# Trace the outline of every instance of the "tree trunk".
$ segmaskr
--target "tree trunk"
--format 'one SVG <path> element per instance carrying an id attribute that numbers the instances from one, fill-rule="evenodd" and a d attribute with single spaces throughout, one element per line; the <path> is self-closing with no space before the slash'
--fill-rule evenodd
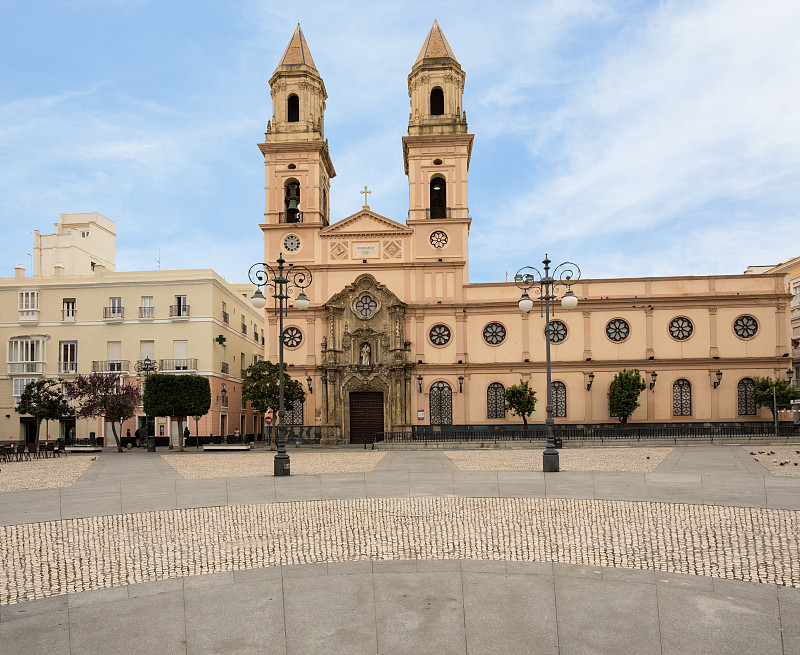
<path id="1" fill-rule="evenodd" d="M 39 438 L 40 432 L 41 419 L 37 419 L 36 422 L 36 428 L 35 439 L 34 443 L 38 453 Z"/>
<path id="2" fill-rule="evenodd" d="M 184 451 L 184 445 L 183 424 L 182 420 L 179 416 L 178 421 L 179 447 L 179 451 L 182 452 Z"/>
<path id="3" fill-rule="evenodd" d="M 523 413 L 522 417 L 523 421 L 523 430 L 525 437 L 527 437 L 528 427 L 526 416 Z"/>
<path id="4" fill-rule="evenodd" d="M 118 452 L 123 452 L 123 449 L 121 445 L 119 437 L 116 432 L 115 421 L 111 421 L 112 433 L 114 437 L 117 446 Z"/>

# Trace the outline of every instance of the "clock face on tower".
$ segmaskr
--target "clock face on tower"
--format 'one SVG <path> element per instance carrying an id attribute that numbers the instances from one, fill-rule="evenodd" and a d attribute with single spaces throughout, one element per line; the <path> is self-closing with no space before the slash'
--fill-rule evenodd
<path id="1" fill-rule="evenodd" d="M 297 235 L 291 234 L 285 237 L 283 241 L 283 245 L 284 249 L 288 252 L 296 252 L 299 248 L 301 244 L 300 238 Z"/>

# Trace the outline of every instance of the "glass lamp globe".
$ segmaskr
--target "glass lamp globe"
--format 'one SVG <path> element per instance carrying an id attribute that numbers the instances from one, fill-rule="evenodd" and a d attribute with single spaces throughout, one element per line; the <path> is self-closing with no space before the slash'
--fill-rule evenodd
<path id="1" fill-rule="evenodd" d="M 533 301 L 525 291 L 520 299 L 518 304 L 521 311 L 525 313 L 529 312 L 533 306 Z"/>
<path id="2" fill-rule="evenodd" d="M 265 307 L 266 303 L 266 298 L 262 293 L 260 289 L 257 289 L 253 296 L 251 298 L 251 302 L 253 306 L 257 309 L 261 309 Z"/>
<path id="3" fill-rule="evenodd" d="M 563 298 L 561 303 L 564 309 L 571 310 L 577 306 L 578 302 L 577 298 L 570 289 L 565 294 Z"/>
<path id="4" fill-rule="evenodd" d="M 310 304 L 310 301 L 303 291 L 301 291 L 294 304 L 299 309 L 304 310 L 308 308 Z"/>

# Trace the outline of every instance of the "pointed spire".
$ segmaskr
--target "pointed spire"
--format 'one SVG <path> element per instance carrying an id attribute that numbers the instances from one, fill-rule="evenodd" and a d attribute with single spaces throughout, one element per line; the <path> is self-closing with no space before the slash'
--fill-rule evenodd
<path id="1" fill-rule="evenodd" d="M 429 32 L 424 42 L 415 64 L 425 59 L 432 58 L 439 58 L 448 57 L 458 62 L 444 35 L 436 19 L 435 19 Z"/>
<path id="2" fill-rule="evenodd" d="M 298 23 L 294 33 L 278 66 L 289 65 L 305 64 L 316 70 L 314 62 L 299 23 Z"/>

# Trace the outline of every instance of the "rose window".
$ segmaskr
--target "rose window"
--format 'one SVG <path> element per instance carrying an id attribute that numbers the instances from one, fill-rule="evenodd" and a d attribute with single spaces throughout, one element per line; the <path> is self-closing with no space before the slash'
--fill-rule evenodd
<path id="1" fill-rule="evenodd" d="M 429 333 L 430 340 L 434 345 L 441 346 L 445 345 L 450 341 L 451 333 L 448 327 L 441 324 L 439 324 L 432 327 Z"/>
<path id="2" fill-rule="evenodd" d="M 292 348 L 299 346 L 302 341 L 302 333 L 297 327 L 287 327 L 283 333 L 283 343 L 285 347 Z"/>
<path id="3" fill-rule="evenodd" d="M 630 328 L 627 322 L 622 319 L 613 319 L 606 325 L 606 333 L 609 339 L 615 342 L 622 342 L 630 335 Z"/>
<path id="4" fill-rule="evenodd" d="M 676 317 L 669 323 L 669 333 L 675 340 L 685 340 L 689 338 L 693 331 L 693 324 L 688 318 L 682 317 Z"/>
<path id="5" fill-rule="evenodd" d="M 445 232 L 440 230 L 435 230 L 430 236 L 430 242 L 433 247 L 439 249 L 443 248 L 447 245 L 448 241 L 448 236 Z"/>
<path id="6" fill-rule="evenodd" d="M 734 331 L 737 336 L 743 339 L 749 339 L 757 334 L 758 326 L 757 320 L 753 317 L 748 315 L 744 315 L 737 318 L 734 322 Z"/>
<path id="7" fill-rule="evenodd" d="M 377 309 L 377 303 L 370 295 L 363 295 L 355 304 L 355 310 L 357 315 L 361 318 L 369 318 L 374 314 Z"/>
<path id="8" fill-rule="evenodd" d="M 549 323 L 548 335 L 551 343 L 559 343 L 565 340 L 567 335 L 567 326 L 562 321 L 554 320 Z"/>
<path id="9" fill-rule="evenodd" d="M 496 345 L 502 343 L 506 336 L 506 329 L 502 324 L 494 322 L 496 323 L 491 323 L 486 326 L 483 331 L 483 337 L 486 342 L 491 345 Z"/>

